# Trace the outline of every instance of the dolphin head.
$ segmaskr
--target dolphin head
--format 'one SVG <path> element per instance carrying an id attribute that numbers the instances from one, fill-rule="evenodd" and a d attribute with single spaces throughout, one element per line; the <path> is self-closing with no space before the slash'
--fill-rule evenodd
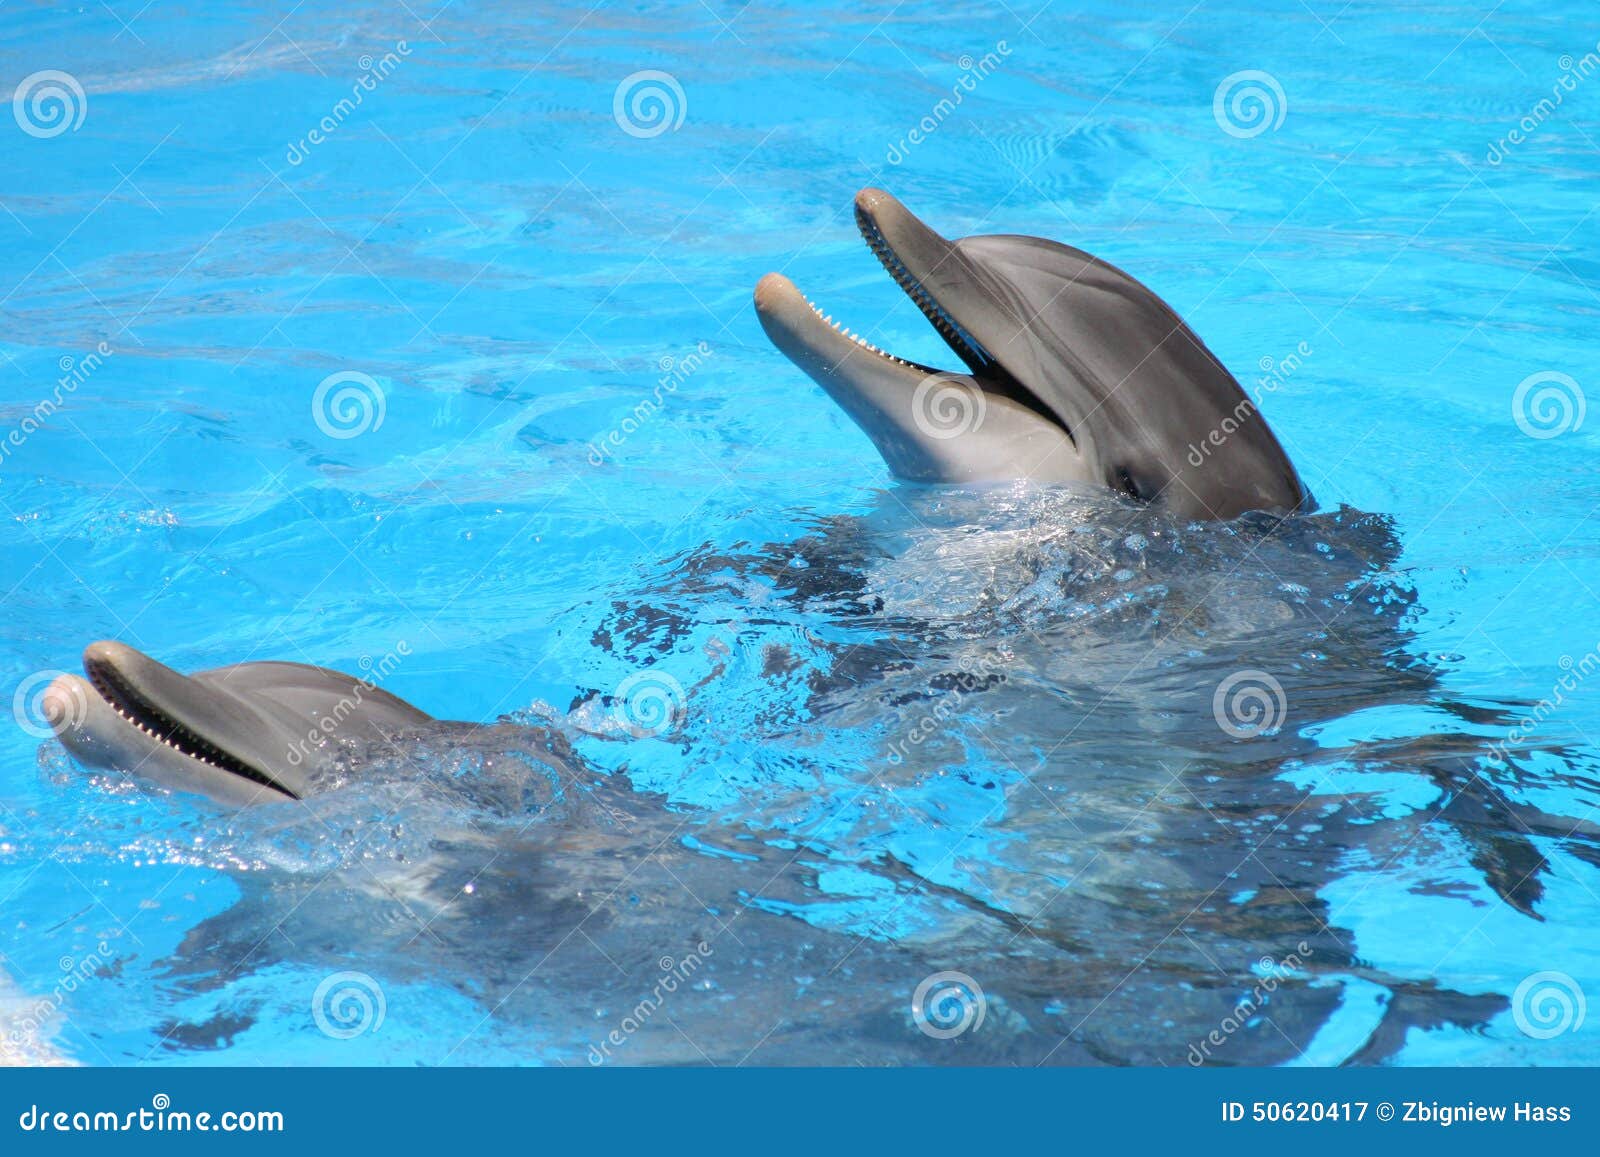
<path id="1" fill-rule="evenodd" d="M 46 690 L 42 702 L 43 714 L 65 747 L 85 765 L 135 773 L 178 791 L 195 792 L 231 806 L 302 798 L 331 758 L 334 738 L 373 742 L 431 723 L 431 716 L 363 680 L 323 668 L 284 662 L 251 662 L 184 676 L 125 644 L 97 641 L 83 655 L 84 676 L 60 675 Z"/>
<path id="2" fill-rule="evenodd" d="M 1192 518 L 1230 518 L 1249 510 L 1310 510 L 1311 500 L 1275 436 L 1236 380 L 1167 304 L 1128 274 L 1080 250 L 1040 238 L 1005 235 L 971 237 L 952 242 L 933 231 L 887 192 L 866 188 L 855 197 L 856 222 L 868 245 L 966 366 L 967 373 L 948 373 L 893 357 L 831 323 L 782 274 L 767 274 L 754 297 L 761 324 L 776 345 L 821 385 L 872 439 L 892 471 L 904 478 L 927 482 L 1082 481 L 1099 484 Z"/>

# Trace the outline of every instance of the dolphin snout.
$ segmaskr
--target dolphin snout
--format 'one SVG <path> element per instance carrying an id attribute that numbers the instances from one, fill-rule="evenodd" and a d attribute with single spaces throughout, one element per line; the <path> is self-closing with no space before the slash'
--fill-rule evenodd
<path id="1" fill-rule="evenodd" d="M 866 213 L 871 214 L 878 210 L 888 207 L 901 208 L 901 202 L 886 191 L 875 187 L 865 187 L 858 191 L 854 199 L 854 205 L 857 210 Z"/>
<path id="2" fill-rule="evenodd" d="M 792 282 L 782 274 L 775 272 L 768 272 L 758 282 L 754 291 L 754 303 L 757 310 L 763 313 L 769 313 L 776 308 L 780 299 L 788 289 L 792 289 Z"/>
<path id="3" fill-rule="evenodd" d="M 43 693 L 39 708 L 44 719 L 58 736 L 79 729 L 86 720 L 94 693 L 89 683 L 78 675 L 62 674 L 52 681 Z"/>

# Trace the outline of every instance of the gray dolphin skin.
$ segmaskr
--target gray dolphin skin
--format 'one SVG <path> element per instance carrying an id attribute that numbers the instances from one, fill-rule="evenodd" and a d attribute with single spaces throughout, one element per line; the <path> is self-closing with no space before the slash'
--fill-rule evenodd
<path id="1" fill-rule="evenodd" d="M 52 682 L 41 701 L 44 716 L 70 753 L 87 766 L 131 772 L 177 791 L 196 793 L 231 806 L 299 799 L 314 789 L 316 775 L 330 759 L 333 736 L 365 742 L 382 741 L 435 723 L 433 717 L 358 677 L 312 666 L 285 662 L 250 662 L 184 676 L 124 643 L 96 642 L 83 652 L 84 676 L 62 675 Z"/>
<path id="2" fill-rule="evenodd" d="M 759 320 L 775 345 L 828 392 L 873 441 L 891 470 L 904 479 L 924 482 L 975 483 L 1020 480 L 1097 483 L 1190 518 L 1227 519 L 1252 510 L 1291 512 L 1311 510 L 1313 502 L 1267 423 L 1230 373 L 1166 303 L 1128 274 L 1078 249 L 1037 237 L 1002 235 L 946 240 L 883 190 L 865 189 L 855 199 L 856 224 L 873 252 L 969 370 L 952 374 L 896 358 L 832 323 L 780 273 L 763 276 L 754 293 Z"/>

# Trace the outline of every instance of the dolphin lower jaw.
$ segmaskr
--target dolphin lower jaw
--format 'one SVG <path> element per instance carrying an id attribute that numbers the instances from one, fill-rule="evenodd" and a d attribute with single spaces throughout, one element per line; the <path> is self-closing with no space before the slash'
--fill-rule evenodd
<path id="1" fill-rule="evenodd" d="M 762 326 L 776 346 L 825 390 L 873 442 L 891 471 L 899 478 L 917 482 L 988 483 L 1027 478 L 1039 481 L 1082 481 L 1086 476 L 1074 443 L 1058 423 L 1041 418 L 1032 406 L 1017 401 L 998 377 L 942 371 L 885 353 L 827 317 L 786 278 L 775 273 L 766 275 L 757 286 L 755 301 Z"/>

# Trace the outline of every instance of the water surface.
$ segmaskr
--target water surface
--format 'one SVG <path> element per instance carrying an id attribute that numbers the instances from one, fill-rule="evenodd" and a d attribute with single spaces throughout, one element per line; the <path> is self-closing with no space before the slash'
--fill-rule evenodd
<path id="1" fill-rule="evenodd" d="M 1600 991 L 1597 752 L 1594 429 L 1576 421 L 1596 329 L 1597 81 L 1581 74 L 1600 27 L 1580 5 L 1288 4 L 1235 14 L 1220 6 L 823 7 L 422 5 L 196 11 L 130 4 L 9 12 L 0 45 L 7 83 L 55 68 L 82 86 L 82 124 L 55 135 L 0 131 L 0 408 L 13 442 L 0 463 L 4 687 L 74 664 L 84 642 L 116 636 L 184 670 L 267 657 L 359 670 L 403 648 L 386 686 L 442 718 L 554 726 L 584 757 L 576 773 L 495 734 L 429 745 L 401 763 L 349 758 L 340 787 L 305 804 L 230 815 L 84 771 L 21 727 L 6 729 L 0 784 L 1 1002 L 16 1056 L 88 1063 L 1595 1063 L 1594 1026 L 1573 1027 L 1576 996 Z M 748 300 L 757 277 L 776 268 L 878 345 L 939 365 L 952 358 L 855 236 L 850 196 L 881 184 L 946 233 L 1036 232 L 1094 251 L 1154 286 L 1253 390 L 1323 509 L 1305 520 L 1194 527 L 1083 492 L 928 491 L 895 485 L 865 437 L 763 339 Z M 982 987 L 983 1023 L 949 1038 L 919 1031 L 912 994 L 945 971 Z M 1254 69 L 1279 86 L 1264 126 L 1214 106 L 1224 78 Z M 619 85 L 643 70 L 668 73 L 666 124 L 616 108 Z M 366 391 L 366 411 L 314 402 L 334 374 Z M 344 1005 L 326 982 L 363 974 Z"/>

